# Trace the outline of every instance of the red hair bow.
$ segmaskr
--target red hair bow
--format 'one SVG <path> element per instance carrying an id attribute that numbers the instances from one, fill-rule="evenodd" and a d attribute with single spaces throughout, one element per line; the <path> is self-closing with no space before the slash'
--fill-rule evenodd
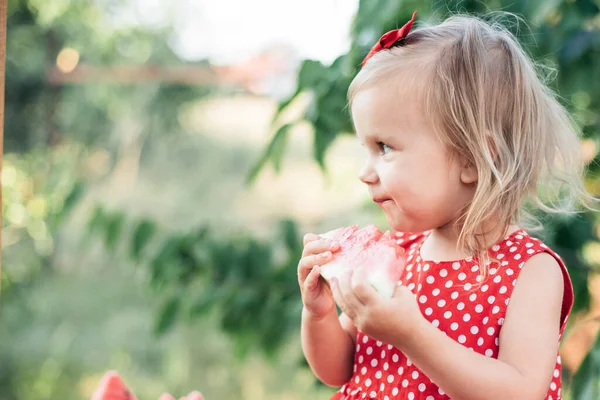
<path id="1" fill-rule="evenodd" d="M 378 42 L 373 46 L 367 55 L 364 59 L 362 63 L 363 68 L 366 63 L 373 55 L 382 50 L 391 48 L 396 42 L 406 37 L 410 31 L 414 22 L 417 12 L 415 11 L 412 16 L 411 20 L 407 22 L 404 26 L 399 29 L 392 30 L 382 35 Z"/>

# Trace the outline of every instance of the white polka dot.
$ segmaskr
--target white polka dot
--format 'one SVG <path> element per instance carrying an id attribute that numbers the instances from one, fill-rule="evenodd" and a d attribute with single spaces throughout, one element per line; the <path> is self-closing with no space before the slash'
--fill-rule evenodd
<path id="1" fill-rule="evenodd" d="M 481 346 L 483 345 L 484 341 L 485 340 L 481 337 L 480 337 L 477 342 L 478 345 Z"/>
<path id="2" fill-rule="evenodd" d="M 466 274 L 463 272 L 459 274 L 458 277 L 459 280 L 462 281 L 466 279 Z"/>
<path id="3" fill-rule="evenodd" d="M 426 400 L 435 400 L 435 398 L 434 397 L 430 395 L 430 396 L 427 397 Z"/>
<path id="4" fill-rule="evenodd" d="M 472 286 L 470 283 L 466 283 L 464 286 L 464 289 L 467 291 L 471 290 Z"/>
<path id="5" fill-rule="evenodd" d="M 413 371 L 412 376 L 413 379 L 417 379 L 419 376 L 419 375 L 418 371 Z"/>
<path id="6" fill-rule="evenodd" d="M 557 369 L 555 369 L 553 375 L 554 377 L 558 378 L 560 374 L 560 371 Z"/>
<path id="7" fill-rule="evenodd" d="M 355 383 L 358 384 L 359 384 L 360 380 L 359 376 L 356 376 L 355 379 Z"/>
<path id="8" fill-rule="evenodd" d="M 362 339 L 363 343 L 367 343 L 368 339 L 368 337 L 367 336 L 363 336 L 363 341 Z"/>
<path id="9" fill-rule="evenodd" d="M 369 378 L 368 377 L 365 381 L 365 385 L 366 387 L 370 387 L 372 383 L 371 379 Z"/>
<path id="10" fill-rule="evenodd" d="M 432 308 L 428 307 L 430 308 L 428 308 L 425 310 L 425 314 L 429 316 L 431 315 L 433 311 Z"/>
<path id="11" fill-rule="evenodd" d="M 440 277 L 446 277 L 448 274 L 447 270 L 445 269 L 441 269 L 439 272 Z"/>
<path id="12" fill-rule="evenodd" d="M 451 311 L 447 311 L 444 313 L 444 317 L 447 319 L 451 318 L 452 314 L 452 312 Z"/>
<path id="13" fill-rule="evenodd" d="M 421 297 L 420 295 L 419 302 L 424 304 L 425 302 L 426 304 L 427 298 L 425 295 L 422 295 Z"/>
<path id="14" fill-rule="evenodd" d="M 435 327 L 439 327 L 439 322 L 437 319 L 432 321 L 432 325 Z"/>
<path id="15" fill-rule="evenodd" d="M 498 275 L 494 277 L 493 281 L 496 283 L 500 283 L 501 279 L 501 275 Z"/>
<path id="16" fill-rule="evenodd" d="M 494 245 L 492 248 L 493 251 L 496 252 L 500 249 L 500 246 L 498 245 Z"/>
<path id="17" fill-rule="evenodd" d="M 436 288 L 434 290 L 433 288 L 432 295 L 434 296 L 438 296 L 440 292 L 440 289 Z"/>
<path id="18" fill-rule="evenodd" d="M 425 272 L 429 270 L 430 266 L 427 262 L 423 267 L 423 271 Z"/>
<path id="19" fill-rule="evenodd" d="M 451 295 L 451 298 L 454 300 L 458 298 L 459 294 L 459 293 L 455 291 L 455 293 L 454 291 Z"/>
<path id="20" fill-rule="evenodd" d="M 379 347 L 381 347 L 383 343 L 384 342 L 378 341 L 377 340 L 376 345 Z"/>
<path id="21" fill-rule="evenodd" d="M 402 366 L 398 368 L 398 375 L 402 375 L 403 373 L 403 368 Z"/>
<path id="22" fill-rule="evenodd" d="M 383 368 L 386 372 L 389 368 L 389 366 L 388 362 L 385 362 L 383 366 Z"/>
<path id="23" fill-rule="evenodd" d="M 395 387 L 394 389 L 393 387 L 392 394 L 392 395 L 396 396 L 398 394 L 399 390 L 399 389 Z M 404 381 L 403 384 L 404 386 Z"/>
<path id="24" fill-rule="evenodd" d="M 445 284 L 445 287 L 448 288 L 452 287 L 453 283 L 453 281 L 452 280 L 448 280 Z"/>
<path id="25" fill-rule="evenodd" d="M 481 289 L 482 292 L 486 292 L 488 290 L 489 286 L 486 284 L 482 286 Z"/>
<path id="26" fill-rule="evenodd" d="M 411 366 L 413 364 L 411 360 L 407 358 L 406 364 L 408 365 L 406 366 Z"/>
<path id="27" fill-rule="evenodd" d="M 378 364 L 378 360 L 374 358 L 374 359 L 371 360 L 371 365 L 372 367 L 376 367 Z"/>
<path id="28" fill-rule="evenodd" d="M 471 318 L 470 314 L 467 313 L 463 315 L 463 320 L 466 322 L 468 322 Z"/>
<path id="29" fill-rule="evenodd" d="M 533 243 L 529 242 L 528 242 L 524 245 L 529 248 L 533 246 Z"/>
<path id="30" fill-rule="evenodd" d="M 497 271 L 497 269 L 495 268 L 491 268 L 489 271 L 490 275 L 495 275 Z"/>
<path id="31" fill-rule="evenodd" d="M 426 279 L 426 282 L 430 284 L 434 283 L 435 280 L 433 276 L 429 275 Z"/>
<path id="32" fill-rule="evenodd" d="M 442 395 L 445 395 L 445 393 L 443 389 L 439 388 L 438 389 L 438 393 Z"/>
<path id="33" fill-rule="evenodd" d="M 446 303 L 445 300 L 441 299 L 442 300 L 439 300 L 437 304 L 438 304 L 439 307 L 444 307 Z"/>
<path id="34" fill-rule="evenodd" d="M 459 302 L 457 305 L 457 309 L 459 310 L 463 310 L 465 308 L 465 304 L 463 302 Z"/>
<path id="35" fill-rule="evenodd" d="M 419 282 L 417 289 L 418 292 L 420 292 L 422 288 L 422 284 L 420 283 Z"/>
<path id="36" fill-rule="evenodd" d="M 499 293 L 502 294 L 506 293 L 507 292 L 507 288 L 506 286 L 502 286 L 499 290 Z"/>
<path id="37" fill-rule="evenodd" d="M 473 326 L 470 328 L 470 332 L 475 335 L 476 334 L 479 332 L 479 328 L 477 326 Z"/>
<path id="38" fill-rule="evenodd" d="M 413 276 L 412 272 L 409 272 L 406 276 L 406 280 L 410 280 L 412 277 Z"/>
<path id="39" fill-rule="evenodd" d="M 361 362 L 362 364 L 364 360 L 364 356 L 362 355 L 360 355 L 358 359 L 359 365 Z"/>
<path id="40" fill-rule="evenodd" d="M 500 318 L 498 321 L 498 325 L 502 326 L 504 323 L 504 318 Z"/>
<path id="41" fill-rule="evenodd" d="M 391 350 L 393 347 L 391 344 L 388 344 L 388 350 Z"/>
<path id="42" fill-rule="evenodd" d="M 482 324 L 487 324 L 488 320 L 489 322 L 489 317 L 485 316 L 487 317 L 484 317 L 482 321 L 484 323 Z"/>
<path id="43" fill-rule="evenodd" d="M 408 385 L 408 380 L 406 379 L 404 379 L 402 383 L 402 386 L 406 388 Z"/>
<path id="44" fill-rule="evenodd" d="M 489 296 L 488 298 L 488 302 L 489 304 L 493 304 L 495 301 L 495 296 Z"/>
<path id="45" fill-rule="evenodd" d="M 364 375 L 366 374 L 367 370 L 367 369 L 364 365 L 361 369 L 361 374 Z"/>
<path id="46" fill-rule="evenodd" d="M 422 384 L 419 384 L 418 388 L 420 392 L 424 392 L 426 389 L 426 385 L 424 383 L 420 383 Z"/>
<path id="47" fill-rule="evenodd" d="M 410 283 L 407 287 L 408 289 L 412 291 L 415 287 L 415 284 L 414 283 Z"/>
<path id="48" fill-rule="evenodd" d="M 392 359 L 393 362 L 396 363 L 399 361 L 399 357 L 398 354 L 393 354 Z"/>
<path id="49" fill-rule="evenodd" d="M 460 335 L 458 338 L 459 343 L 464 344 L 466 341 L 466 337 L 464 335 Z"/>
<path id="50" fill-rule="evenodd" d="M 508 250 L 511 252 L 515 252 L 517 249 L 517 247 L 515 246 L 512 247 Z"/>
<path id="51" fill-rule="evenodd" d="M 475 301 L 477 297 L 475 293 L 473 293 L 469 296 L 469 300 L 471 301 Z"/>
<path id="52" fill-rule="evenodd" d="M 477 304 L 479 305 L 476 305 L 475 310 L 476 312 L 481 313 L 483 310 L 483 306 L 481 304 Z"/>
<path id="53" fill-rule="evenodd" d="M 493 327 L 489 327 L 487 330 L 488 335 L 490 335 L 490 336 L 494 334 L 495 333 L 495 329 Z"/>
<path id="54" fill-rule="evenodd" d="M 359 342 L 357 345 L 356 352 L 360 351 L 361 346 Z"/>
<path id="55" fill-rule="evenodd" d="M 455 270 L 461 269 L 460 268 L 461 266 L 459 262 L 455 262 L 452 264 L 452 268 Z"/>
<path id="56" fill-rule="evenodd" d="M 514 272 L 513 270 L 509 268 L 509 269 L 506 270 L 506 274 L 509 276 L 511 276 L 515 273 Z"/>
<path id="57" fill-rule="evenodd" d="M 386 353 L 385 350 L 382 350 L 381 353 L 381 357 L 382 359 L 385 358 Z"/>
<path id="58" fill-rule="evenodd" d="M 389 375 L 387 379 L 388 383 L 392 383 L 394 381 L 394 377 L 393 375 Z"/>
<path id="59" fill-rule="evenodd" d="M 535 253 L 535 250 L 531 249 L 528 249 L 527 252 L 528 254 L 532 254 Z"/>
<path id="60" fill-rule="evenodd" d="M 519 260 L 521 258 L 521 254 L 516 254 L 514 257 L 515 260 Z"/>
<path id="61" fill-rule="evenodd" d="M 414 400 L 415 397 L 413 392 L 409 392 L 408 395 L 408 399 L 410 400 Z"/>
<path id="62" fill-rule="evenodd" d="M 492 357 L 493 355 L 493 350 L 489 349 L 488 348 L 485 352 L 485 355 L 488 357 Z"/>
<path id="63" fill-rule="evenodd" d="M 451 324 L 451 328 L 454 332 L 455 331 L 458 329 L 459 325 L 459 324 L 455 322 Z"/>
<path id="64" fill-rule="evenodd" d="M 382 371 L 377 371 L 375 375 L 376 378 L 379 379 L 382 377 Z"/>
<path id="65" fill-rule="evenodd" d="M 477 272 L 479 270 L 479 266 L 478 265 L 474 265 L 471 269 L 472 272 Z"/>
<path id="66" fill-rule="evenodd" d="M 492 310 L 493 315 L 494 314 L 497 314 L 499 312 L 500 308 L 499 306 L 494 306 Z"/>
<path id="67" fill-rule="evenodd" d="M 501 253 L 497 255 L 497 257 L 499 260 L 503 259 L 505 255 Z"/>
<path id="68" fill-rule="evenodd" d="M 369 355 L 371 355 L 373 352 L 373 348 L 369 346 L 366 350 L 366 354 Z"/>

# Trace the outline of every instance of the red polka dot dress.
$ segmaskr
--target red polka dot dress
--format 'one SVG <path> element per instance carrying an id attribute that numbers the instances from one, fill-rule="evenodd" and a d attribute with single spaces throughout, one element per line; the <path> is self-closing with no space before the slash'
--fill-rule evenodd
<path id="1" fill-rule="evenodd" d="M 476 256 L 458 261 L 435 262 L 423 260 L 420 255 L 420 248 L 430 232 L 415 234 L 397 233 L 398 241 L 407 251 L 407 264 L 400 281 L 415 294 L 423 315 L 436 327 L 463 346 L 488 357 L 497 358 L 499 351 L 499 337 L 510 298 L 522 267 L 529 258 L 541 252 L 547 252 L 556 258 L 563 272 L 565 285 L 561 317 L 560 342 L 573 302 L 573 288 L 566 268 L 560 257 L 541 241 L 528 235 L 524 230 L 517 230 L 489 249 L 490 256 L 500 261 L 491 266 L 488 277 L 482 282 Z M 439 387 L 426 376 L 397 348 L 375 340 L 359 332 L 357 338 L 353 377 L 330 400 L 377 399 L 418 399 L 429 400 L 450 398 Z M 545 399 L 550 400 L 561 399 L 561 362 L 558 354 L 552 381 Z"/>

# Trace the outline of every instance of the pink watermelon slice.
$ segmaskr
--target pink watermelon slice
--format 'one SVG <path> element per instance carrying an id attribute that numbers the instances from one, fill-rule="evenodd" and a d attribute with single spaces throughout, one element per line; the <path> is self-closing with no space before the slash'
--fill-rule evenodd
<path id="1" fill-rule="evenodd" d="M 91 400 L 137 400 L 137 398 L 133 392 L 127 387 L 119 375 L 116 371 L 107 371 L 103 377 L 96 390 L 93 394 Z"/>
<path id="2" fill-rule="evenodd" d="M 405 263 L 403 255 L 404 251 L 397 243 L 388 230 L 384 234 L 374 225 L 369 225 L 361 229 L 354 225 L 352 226 L 339 228 L 320 235 L 340 244 L 340 248 L 333 253 L 333 257 L 331 261 L 321 266 L 321 274 L 328 283 L 334 277 L 338 278 L 349 269 L 365 268 L 367 281 L 384 297 L 391 297 L 403 271 Z"/>

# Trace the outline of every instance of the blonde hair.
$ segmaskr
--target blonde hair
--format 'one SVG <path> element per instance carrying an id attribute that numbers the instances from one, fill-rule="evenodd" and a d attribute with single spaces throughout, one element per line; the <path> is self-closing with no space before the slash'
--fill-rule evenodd
<path id="1" fill-rule="evenodd" d="M 486 249 L 507 234 L 510 225 L 515 223 L 531 229 L 539 229 L 542 225 L 525 206 L 529 201 L 536 208 L 549 213 L 576 213 L 578 205 L 595 200 L 585 189 L 583 183 L 584 164 L 580 154 L 580 140 L 568 113 L 540 75 L 541 66 L 533 63 L 510 32 L 500 22 L 487 22 L 476 17 L 455 15 L 436 26 L 423 26 L 413 31 L 397 46 L 374 55 L 352 81 L 348 91 L 350 107 L 357 93 L 379 83 L 401 80 L 409 90 L 416 88 L 415 97 L 422 102 L 426 115 L 436 133 L 453 155 L 477 167 L 478 178 L 473 199 L 463 211 L 457 224 L 459 247 L 470 254 L 477 255 L 484 277 L 490 260 Z M 482 231 L 485 221 L 500 221 L 501 226 L 494 228 L 499 232 L 491 243 L 486 243 Z"/>

